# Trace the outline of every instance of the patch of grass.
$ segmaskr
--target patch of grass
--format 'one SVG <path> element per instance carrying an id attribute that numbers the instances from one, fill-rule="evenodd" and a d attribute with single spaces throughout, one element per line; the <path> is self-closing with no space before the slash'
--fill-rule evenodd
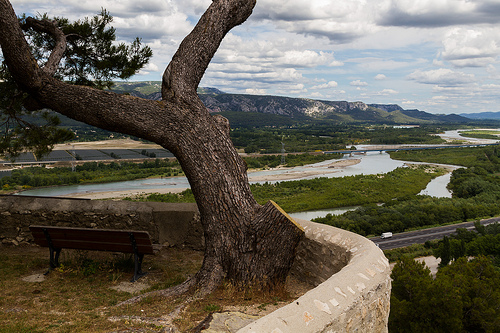
<path id="1" fill-rule="evenodd" d="M 214 292 L 203 299 L 197 299 L 190 303 L 185 309 L 184 316 L 176 321 L 178 328 L 183 332 L 187 332 L 196 327 L 196 323 L 201 322 L 210 313 L 224 311 L 239 311 L 244 312 L 250 315 L 261 316 L 265 315 L 290 302 L 299 296 L 304 290 L 298 294 L 292 290 L 291 285 L 296 285 L 301 283 L 291 278 L 287 283 L 287 287 L 273 292 L 258 291 L 251 288 L 247 288 L 242 290 L 226 282 Z"/>
<path id="2" fill-rule="evenodd" d="M 106 332 L 130 329 L 145 329 L 155 327 L 151 322 L 133 322 L 125 320 L 111 321 L 110 316 L 118 317 L 134 315 L 143 317 L 145 312 L 152 316 L 160 317 L 166 313 L 161 310 L 168 310 L 169 302 L 154 300 L 149 305 L 146 301 L 130 307 L 112 307 L 131 297 L 130 293 L 109 289 L 121 282 L 128 282 L 133 274 L 133 262 L 129 255 L 99 252 L 62 250 L 60 259 L 62 266 L 52 271 L 43 282 L 26 282 L 21 278 L 35 274 L 42 274 L 48 270 L 49 249 L 32 246 L 16 247 L 6 247 L 0 245 L 1 259 L 0 273 L 2 277 L 0 284 L 0 332 Z M 172 285 L 182 282 L 199 269 L 204 254 L 197 251 L 165 249 L 154 256 L 145 256 L 142 269 L 150 274 L 138 281 L 151 285 L 158 284 L 176 275 L 176 280 L 171 282 Z"/>
<path id="3" fill-rule="evenodd" d="M 221 307 L 218 305 L 214 304 L 210 304 L 206 306 L 205 305 L 204 311 L 209 312 L 216 312 L 221 310 Z"/>
<path id="4" fill-rule="evenodd" d="M 158 332 L 165 326 L 161 322 L 147 318 L 160 319 L 171 313 L 181 313 L 174 323 L 181 332 L 187 332 L 192 329 L 211 312 L 231 310 L 236 308 L 240 311 L 248 310 L 253 314 L 264 314 L 289 302 L 300 294 L 281 291 L 272 294 L 256 292 L 250 289 L 241 291 L 227 284 L 203 299 L 197 299 L 195 295 L 186 295 L 172 299 L 155 296 L 150 296 L 135 304 L 116 307 L 115 305 L 132 297 L 131 293 L 110 289 L 123 282 L 128 283 L 133 273 L 133 262 L 128 255 L 103 252 L 62 250 L 60 259 L 62 266 L 52 271 L 43 282 L 25 282 L 22 278 L 36 274 L 44 274 L 48 269 L 49 249 L 35 246 L 8 247 L 0 245 L 0 275 L 0 333 L 23 332 L 45 333 L 74 332 L 149 331 Z M 203 252 L 182 249 L 165 248 L 153 256 L 145 256 L 142 269 L 150 273 L 137 282 L 149 285 L 149 289 L 145 289 L 140 293 L 167 288 L 181 283 L 197 272 L 201 265 L 203 258 Z M 295 287 L 301 283 L 293 280 L 289 285 Z M 260 304 L 266 304 L 259 309 Z"/>

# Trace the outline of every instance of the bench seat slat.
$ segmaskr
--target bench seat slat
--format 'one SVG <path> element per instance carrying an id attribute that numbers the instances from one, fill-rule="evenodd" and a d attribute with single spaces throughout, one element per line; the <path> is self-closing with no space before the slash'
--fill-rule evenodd
<path id="1" fill-rule="evenodd" d="M 133 253 L 133 249 L 131 243 L 129 233 L 133 233 L 139 253 L 148 254 L 154 254 L 151 241 L 147 232 L 143 231 L 134 231 L 107 229 L 73 228 L 60 227 L 30 226 L 34 239 L 35 243 L 41 246 L 48 247 L 49 245 L 47 241 L 43 230 L 47 229 L 54 247 L 59 248 L 64 248 L 120 252 Z"/>
<path id="2" fill-rule="evenodd" d="M 112 240 L 113 242 L 122 243 L 126 243 L 130 244 L 130 237 L 128 232 L 126 233 L 92 232 L 79 234 L 79 232 L 71 231 L 64 231 L 50 230 L 49 228 L 49 234 L 52 240 L 60 239 L 73 240 L 71 239 L 78 240 L 100 241 L 104 242 Z M 136 232 L 132 232 L 137 244 L 145 244 L 143 245 L 151 244 L 151 242 L 148 234 L 137 234 Z M 43 230 L 32 231 L 34 238 L 46 239 Z"/>
<path id="3" fill-rule="evenodd" d="M 105 242 L 89 241 L 67 240 L 57 239 L 59 240 L 52 240 L 53 248 L 73 249 L 88 250 L 102 251 L 117 252 L 130 253 L 134 253 L 133 247 L 130 243 L 126 244 L 122 243 Z M 137 248 L 139 253 L 148 254 L 154 254 L 150 247 L 138 245 Z M 35 243 L 43 247 L 48 247 L 49 245 L 46 240 L 40 240 Z"/>
<path id="4" fill-rule="evenodd" d="M 77 228 L 55 227 L 34 226 L 30 226 L 30 231 L 44 234 L 43 230 L 46 229 L 50 232 L 51 235 L 56 235 L 60 234 L 69 235 L 78 235 L 75 237 L 110 237 L 111 234 L 113 238 L 114 237 L 127 237 L 130 232 L 134 233 L 135 238 L 149 238 L 149 233 L 145 231 L 122 230 L 108 229 Z"/>

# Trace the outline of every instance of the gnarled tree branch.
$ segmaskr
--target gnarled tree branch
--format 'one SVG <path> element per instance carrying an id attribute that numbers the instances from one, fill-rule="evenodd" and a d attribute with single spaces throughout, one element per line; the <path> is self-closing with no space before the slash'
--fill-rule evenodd
<path id="1" fill-rule="evenodd" d="M 38 64 L 32 55 L 12 6 L 7 0 L 0 0 L 0 44 L 3 54 L 11 75 L 15 78 L 17 83 L 24 89 L 29 92 L 40 88 L 42 83 L 42 79 Z"/>
<path id="2" fill-rule="evenodd" d="M 257 0 L 214 0 L 210 6 L 203 15 L 191 33 L 184 39 L 164 73 L 163 78 L 162 96 L 164 100 L 178 100 L 188 96 L 190 98 L 196 95 L 196 89 L 210 62 L 226 34 L 233 28 L 238 25 L 243 23 L 251 14 Z"/>
<path id="3" fill-rule="evenodd" d="M 31 17 L 27 17 L 25 21 L 23 28 L 31 28 L 38 32 L 46 33 L 52 36 L 55 40 L 56 44 L 49 57 L 47 62 L 44 66 L 42 70 L 48 75 L 53 76 L 57 70 L 57 69 L 66 49 L 66 37 L 62 30 L 58 28 L 55 21 L 50 21 L 45 19 L 41 20 L 38 20 Z"/>

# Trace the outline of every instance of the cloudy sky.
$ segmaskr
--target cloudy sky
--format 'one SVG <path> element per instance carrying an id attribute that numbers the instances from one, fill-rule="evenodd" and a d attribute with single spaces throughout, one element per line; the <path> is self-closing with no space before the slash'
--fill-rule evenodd
<path id="1" fill-rule="evenodd" d="M 248 21 L 231 31 L 223 42 L 207 71 L 200 85 L 232 93 L 266 94 L 329 100 L 362 101 L 366 103 L 397 104 L 406 109 L 417 109 L 433 113 L 470 113 L 500 110 L 500 0 L 257 0 L 257 6 Z M 11 0 L 17 14 L 47 13 L 51 16 L 63 16 L 74 19 L 95 15 L 104 7 L 115 17 L 113 23 L 120 41 L 129 41 L 138 36 L 153 49 L 154 55 L 150 64 L 131 80 L 137 81 L 158 80 L 182 39 L 192 28 L 212 0 Z"/>

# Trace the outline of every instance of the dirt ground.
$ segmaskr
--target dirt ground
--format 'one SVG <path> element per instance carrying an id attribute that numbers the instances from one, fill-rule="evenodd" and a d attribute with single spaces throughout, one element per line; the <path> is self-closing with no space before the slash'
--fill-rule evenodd
<path id="1" fill-rule="evenodd" d="M 133 284 L 129 281 L 133 273 L 133 263 L 128 256 L 119 253 L 67 250 L 61 252 L 61 266 L 47 275 L 49 249 L 25 244 L 15 247 L 0 244 L 0 275 L 0 332 L 184 332 L 190 331 L 212 313 L 237 313 L 246 318 L 261 317 L 298 298 L 312 287 L 290 277 L 285 290 L 272 294 L 260 293 L 252 290 L 238 291 L 226 284 L 203 300 L 191 294 L 169 299 L 151 296 L 136 304 L 124 306 L 116 305 L 140 293 L 164 289 L 182 282 L 198 271 L 204 256 L 198 251 L 165 247 L 159 248 L 156 254 L 145 256 L 142 271 L 148 271 L 147 275 Z"/>
<path id="2" fill-rule="evenodd" d="M 87 142 L 74 142 L 66 144 L 59 144 L 55 145 L 54 150 L 61 150 L 76 149 L 161 149 L 162 147 L 156 144 L 150 143 L 146 143 L 139 141 L 133 140 L 129 138 L 125 139 L 118 139 L 97 141 Z"/>

